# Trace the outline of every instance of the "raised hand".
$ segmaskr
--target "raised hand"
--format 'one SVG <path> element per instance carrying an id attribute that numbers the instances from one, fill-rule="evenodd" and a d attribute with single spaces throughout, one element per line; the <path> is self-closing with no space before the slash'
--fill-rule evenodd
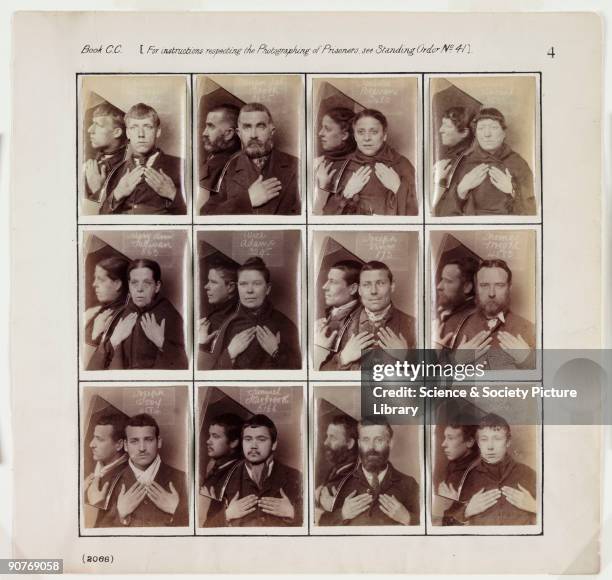
<path id="1" fill-rule="evenodd" d="M 248 189 L 250 201 L 253 208 L 263 205 L 272 199 L 280 195 L 282 184 L 277 178 L 273 177 L 264 180 L 262 174 L 254 181 Z"/>
<path id="2" fill-rule="evenodd" d="M 489 174 L 489 169 L 488 164 L 482 163 L 471 170 L 462 178 L 457 188 L 458 195 L 461 199 L 465 199 L 470 191 L 480 185 Z"/>
<path id="3" fill-rule="evenodd" d="M 375 343 L 375 339 L 374 335 L 366 331 L 364 331 L 350 337 L 340 354 L 340 363 L 344 366 L 361 359 L 362 351 L 373 345 Z"/>
<path id="4" fill-rule="evenodd" d="M 372 168 L 367 165 L 363 165 L 352 174 L 345 186 L 342 193 L 345 198 L 350 199 L 360 192 L 363 189 L 370 179 L 372 172 Z"/>
<path id="5" fill-rule="evenodd" d="M 218 335 L 219 331 L 210 332 L 210 328 L 211 322 L 207 318 L 203 318 L 199 320 L 198 333 L 198 343 L 203 345 L 207 345 L 214 340 L 217 335 Z"/>
<path id="6" fill-rule="evenodd" d="M 118 201 L 129 196 L 134 190 L 143 177 L 146 168 L 140 165 L 129 171 L 122 176 L 112 194 L 114 198 Z"/>
<path id="7" fill-rule="evenodd" d="M 90 505 L 96 505 L 104 500 L 108 491 L 109 485 L 108 480 L 100 489 L 100 477 L 93 477 L 89 484 L 87 488 L 87 499 Z"/>
<path id="8" fill-rule="evenodd" d="M 489 169 L 489 176 L 490 180 L 495 187 L 504 193 L 514 196 L 513 187 L 513 180 L 512 176 L 507 168 L 503 172 L 498 168 L 492 165 Z"/>
<path id="9" fill-rule="evenodd" d="M 280 341 L 280 333 L 278 332 L 275 334 L 265 326 L 256 326 L 256 337 L 261 347 L 268 355 L 273 356 L 278 352 Z"/>
<path id="10" fill-rule="evenodd" d="M 333 177 L 337 170 L 338 169 L 333 169 L 333 162 L 323 160 L 317 165 L 315 172 L 315 179 L 318 187 L 323 189 L 327 189 L 330 185 L 332 181 Z"/>
<path id="11" fill-rule="evenodd" d="M 461 363 L 468 363 L 480 359 L 490 349 L 492 339 L 490 331 L 486 330 L 482 330 L 469 340 L 464 334 L 461 342 L 455 351 L 455 361 Z"/>
<path id="12" fill-rule="evenodd" d="M 250 327 L 236 334 L 231 340 L 228 346 L 228 353 L 231 359 L 234 360 L 242 353 L 246 350 L 256 335 L 256 327 Z"/>
<path id="13" fill-rule="evenodd" d="M 378 499 L 380 508 L 383 513 L 393 520 L 403 525 L 410 525 L 411 519 L 410 513 L 404 505 L 392 495 L 385 494 L 381 494 Z"/>
<path id="14" fill-rule="evenodd" d="M 165 319 L 162 319 L 159 325 L 153 313 L 146 313 L 142 316 L 140 324 L 147 338 L 156 345 L 158 349 L 162 349 L 164 343 L 165 331 Z"/>
<path id="15" fill-rule="evenodd" d="M 517 364 L 521 364 L 530 356 L 531 350 L 529 345 L 520 334 L 515 336 L 506 331 L 499 331 L 497 336 L 499 341 L 500 347 L 512 357 Z"/>
<path id="16" fill-rule="evenodd" d="M 175 513 L 179 503 L 179 495 L 174 487 L 172 482 L 169 483 L 169 490 L 167 491 L 160 485 L 154 481 L 146 487 L 146 493 L 149 498 L 160 510 L 171 515 Z"/>
<path id="17" fill-rule="evenodd" d="M 239 499 L 239 492 L 236 492 L 225 510 L 225 517 L 228 522 L 235 519 L 240 519 L 253 512 L 257 509 L 258 499 L 256 495 L 252 494 L 241 499 Z"/>
<path id="18" fill-rule="evenodd" d="M 295 510 L 289 499 L 282 488 L 280 490 L 281 498 L 271 497 L 262 497 L 259 501 L 259 506 L 263 512 L 277 517 L 293 519 L 295 516 Z"/>
<path id="19" fill-rule="evenodd" d="M 106 179 L 107 171 L 105 164 L 99 165 L 95 159 L 90 159 L 85 162 L 84 167 L 84 172 L 88 187 L 92 192 L 97 193 L 102 187 Z"/>
<path id="20" fill-rule="evenodd" d="M 353 490 L 346 498 L 343 504 L 341 512 L 342 518 L 344 520 L 351 520 L 353 519 L 368 509 L 373 501 L 372 495 L 368 493 L 357 495 L 357 491 Z"/>
<path id="21" fill-rule="evenodd" d="M 502 494 L 500 490 L 496 488 L 485 492 L 483 487 L 482 489 L 472 496 L 466 506 L 465 513 L 465 517 L 468 518 L 479 514 L 485 511 L 497 503 Z"/>
<path id="22" fill-rule="evenodd" d="M 145 486 L 137 481 L 126 491 L 125 484 L 122 485 L 117 501 L 117 508 L 120 518 L 123 519 L 132 513 L 140 504 L 146 496 L 147 492 Z"/>
<path id="23" fill-rule="evenodd" d="M 144 172 L 144 177 L 147 184 L 159 195 L 164 198 L 171 200 L 175 199 L 177 191 L 176 187 L 172 179 L 161 169 L 158 171 L 150 167 L 145 167 Z"/>
<path id="24" fill-rule="evenodd" d="M 117 323 L 110 339 L 110 342 L 113 348 L 117 348 L 119 344 L 129 337 L 137 321 L 138 314 L 134 312 L 123 318 Z"/>
<path id="25" fill-rule="evenodd" d="M 522 510 L 533 513 L 537 513 L 537 505 L 536 500 L 530 493 L 530 492 L 519 483 L 518 485 L 519 489 L 517 489 L 507 486 L 502 487 L 502 492 L 509 503 Z"/>
<path id="26" fill-rule="evenodd" d="M 383 164 L 379 162 L 375 164 L 375 173 L 378 178 L 384 186 L 387 189 L 396 194 L 399 189 L 401 184 L 401 180 L 399 175 L 394 169 Z"/>
<path id="27" fill-rule="evenodd" d="M 108 322 L 109 322 L 113 315 L 113 311 L 111 309 L 107 309 L 95 317 L 92 330 L 92 339 L 96 340 L 95 339 L 99 336 L 106 330 Z"/>

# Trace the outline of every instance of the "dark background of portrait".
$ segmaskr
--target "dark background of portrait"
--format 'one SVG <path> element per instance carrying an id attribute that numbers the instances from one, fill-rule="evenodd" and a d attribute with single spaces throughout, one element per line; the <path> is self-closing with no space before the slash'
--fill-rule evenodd
<path id="1" fill-rule="evenodd" d="M 504 116 L 507 124 L 506 135 L 506 143 L 524 159 L 535 174 L 535 162 L 534 158 L 535 146 L 536 110 L 536 79 L 532 76 L 492 76 L 431 78 L 429 87 L 431 104 L 430 131 L 430 159 L 432 165 L 441 158 L 438 151 L 441 144 L 439 132 L 443 114 L 449 106 L 465 106 L 476 113 L 481 107 L 492 107 L 498 109 Z"/>
<path id="2" fill-rule="evenodd" d="M 302 449 L 306 442 L 302 429 L 303 409 L 303 386 L 263 386 L 247 385 L 238 387 L 222 386 L 198 387 L 198 455 L 199 459 L 198 472 L 198 483 L 202 484 L 206 466 L 209 461 L 206 444 L 211 420 L 223 413 L 234 413 L 244 419 L 260 413 L 266 415 L 275 423 L 278 433 L 278 444 L 274 455 L 275 459 L 304 473 Z"/>
<path id="3" fill-rule="evenodd" d="M 188 303 L 190 260 L 191 254 L 188 250 L 188 235 L 186 230 L 160 230 L 88 230 L 83 234 L 84 286 L 84 310 L 98 304 L 93 287 L 95 267 L 101 260 L 113 256 L 122 256 L 132 260 L 142 258 L 151 259 L 160 263 L 162 284 L 160 294 L 170 301 L 186 322 L 189 318 L 186 307 Z M 88 360 L 92 346 L 84 345 L 84 360 Z"/>
<path id="4" fill-rule="evenodd" d="M 91 145 L 88 133 L 93 117 L 93 112 L 97 106 L 106 101 L 126 113 L 133 105 L 142 102 L 154 108 L 158 114 L 160 120 L 161 134 L 156 144 L 163 152 L 189 161 L 187 128 L 189 123 L 187 103 L 187 79 L 181 75 L 96 75 L 81 77 L 81 86 L 80 101 L 82 125 L 81 129 L 82 141 L 82 162 L 93 157 L 95 152 Z M 186 191 L 190 191 L 190 186 L 183 173 L 182 188 L 184 199 Z M 84 196 L 83 177 L 78 182 Z M 95 209 L 86 213 L 97 213 L 97 203 Z"/>
<path id="5" fill-rule="evenodd" d="M 481 259 L 489 259 L 500 258 L 506 261 L 512 272 L 511 310 L 535 324 L 536 320 L 536 230 L 430 230 L 431 272 L 431 299 L 432 317 L 436 317 L 435 287 L 441 273 L 440 265 L 455 256 L 462 256 L 471 251 Z"/>
<path id="6" fill-rule="evenodd" d="M 197 258 L 199 266 L 198 290 L 199 310 L 201 317 L 206 315 L 209 309 L 206 293 L 204 289 L 208 275 L 208 261 L 220 253 L 241 265 L 250 257 L 258 254 L 262 249 L 266 255 L 261 256 L 270 271 L 272 288 L 269 298 L 273 306 L 288 317 L 298 326 L 301 285 L 300 275 L 301 271 L 301 232 L 297 230 L 275 230 L 256 229 L 250 230 L 197 231 Z M 251 249 L 239 246 L 251 239 L 257 242 L 259 247 Z"/>
<path id="7" fill-rule="evenodd" d="M 313 79 L 313 120 L 312 137 L 317 157 L 323 153 L 319 146 L 318 133 L 321 125 L 321 121 L 327 110 L 337 106 L 344 106 L 358 112 L 366 108 L 380 110 L 388 120 L 388 134 L 387 143 L 410 161 L 415 168 L 417 164 L 418 102 L 418 80 L 413 77 L 358 77 L 352 76 L 344 78 L 326 77 Z"/>
<path id="8" fill-rule="evenodd" d="M 328 271 L 332 264 L 340 260 L 357 258 L 363 262 L 378 260 L 388 265 L 394 276 L 395 290 L 392 295 L 393 304 L 405 313 L 416 316 L 418 311 L 417 307 L 419 236 L 417 231 L 389 231 L 383 230 L 329 231 L 313 230 L 313 247 L 316 267 L 314 280 L 316 285 L 313 294 L 315 298 L 315 317 L 318 319 L 325 316 L 325 302 L 322 287 L 327 279 Z M 370 243 L 374 235 L 378 239 Z M 380 241 L 380 237 L 384 237 L 385 243 Z"/>
<path id="9" fill-rule="evenodd" d="M 81 401 L 82 423 L 81 439 L 84 477 L 92 473 L 95 466 L 89 446 L 92 439 L 96 421 L 105 413 L 118 411 L 129 417 L 141 413 L 147 413 L 153 416 L 159 424 L 162 448 L 158 451 L 163 462 L 186 473 L 186 479 L 188 486 L 191 479 L 189 472 L 190 438 L 190 425 L 189 394 L 187 386 L 139 386 L 83 387 Z"/>
<path id="10" fill-rule="evenodd" d="M 325 440 L 327 427 L 333 415 L 344 413 L 357 420 L 361 419 L 361 390 L 359 386 L 314 387 L 315 415 L 315 429 L 314 456 L 315 470 L 314 474 L 315 486 L 321 483 L 331 466 L 324 457 L 323 444 Z M 413 477 L 419 485 L 422 494 L 421 467 L 421 459 L 422 441 L 419 436 L 423 427 L 416 425 L 392 425 L 393 433 L 393 446 L 391 450 L 389 459 L 393 466 L 401 472 Z"/>
<path id="11" fill-rule="evenodd" d="M 272 115 L 275 127 L 274 142 L 278 149 L 299 158 L 300 154 L 300 137 L 302 125 L 303 97 L 303 83 L 301 75 L 197 75 L 195 82 L 196 101 L 198 110 L 197 117 L 197 134 L 194 138 L 199 168 L 203 166 L 206 156 L 202 143 L 202 137 L 208 112 L 212 107 L 227 103 L 240 107 L 246 103 L 257 102 L 267 106 Z"/>

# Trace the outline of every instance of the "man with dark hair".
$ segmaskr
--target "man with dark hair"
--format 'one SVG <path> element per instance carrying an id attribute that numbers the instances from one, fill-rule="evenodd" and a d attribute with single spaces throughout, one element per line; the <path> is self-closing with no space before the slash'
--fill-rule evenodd
<path id="1" fill-rule="evenodd" d="M 226 173 L 225 168 L 231 157 L 240 151 L 241 146 L 237 131 L 238 116 L 240 109 L 233 104 L 221 104 L 212 108 L 207 112 L 204 130 L 202 134 L 202 145 L 207 157 L 200 171 L 200 186 L 204 204 L 208 199 L 209 195 L 218 193 Z"/>
<path id="2" fill-rule="evenodd" d="M 85 161 L 83 170 L 85 175 L 85 188 L 87 197 L 99 201 L 99 197 L 108 176 L 124 159 L 126 147 L 126 135 L 123 112 L 109 103 L 104 103 L 93 109 L 92 122 L 87 131 L 89 136 L 91 145 L 95 150 L 95 157 Z"/>
<path id="3" fill-rule="evenodd" d="M 155 109 L 143 103 L 138 103 L 129 109 L 125 116 L 126 133 L 129 142 L 126 157 L 109 175 L 102 193 L 104 200 L 99 214 L 166 214 L 183 215 L 187 212 L 182 191 L 182 185 L 184 173 L 183 160 L 165 153 L 158 147 L 157 143 L 161 135 L 161 126 L 159 117 Z"/>
<path id="4" fill-rule="evenodd" d="M 209 309 L 205 317 L 199 320 L 198 335 L 199 352 L 198 357 L 198 368 L 203 368 L 210 364 L 206 362 L 212 351 L 220 329 L 224 322 L 235 313 L 238 307 L 238 292 L 237 287 L 238 265 L 228 260 L 216 259 L 208 265 L 207 283 L 204 287 L 206 293 Z"/>
<path id="5" fill-rule="evenodd" d="M 322 288 L 326 307 L 325 316 L 315 322 L 315 345 L 325 351 L 321 365 L 337 352 L 351 314 L 359 307 L 360 303 L 358 295 L 361 264 L 354 260 L 342 260 L 333 264 L 328 272 L 326 281 Z"/>
<path id="6" fill-rule="evenodd" d="M 324 456 L 331 467 L 324 480 L 315 490 L 315 520 L 319 519 L 323 511 L 332 511 L 334 497 L 337 493 L 337 487 L 346 474 L 355 468 L 357 457 L 357 442 L 358 438 L 357 421 L 344 414 L 333 416 L 327 427 L 325 440 L 323 444 Z"/>
<path id="7" fill-rule="evenodd" d="M 475 274 L 476 296 L 476 309 L 460 323 L 448 345 L 453 350 L 456 362 L 472 362 L 476 360 L 487 365 L 487 370 L 516 369 L 529 369 L 535 366 L 535 330 L 533 324 L 510 310 L 512 281 L 512 272 L 505 261 L 500 259 L 482 260 Z"/>
<path id="8" fill-rule="evenodd" d="M 129 456 L 129 460 L 112 492 L 110 503 L 111 507 L 105 515 L 100 527 L 116 527 L 120 526 L 137 527 L 185 526 L 189 525 L 188 500 L 185 473 L 170 466 L 162 461 L 159 452 L 162 446 L 159 425 L 152 416 L 143 413 L 132 417 L 127 421 L 125 429 L 125 450 Z"/>
<path id="9" fill-rule="evenodd" d="M 398 309 L 392 304 L 392 295 L 395 289 L 392 272 L 385 263 L 378 261 L 371 261 L 363 265 L 360 275 L 358 292 L 362 303 L 349 317 L 336 352 L 321 365 L 321 370 L 359 370 L 361 366 L 362 351 L 371 348 L 381 348 L 390 353 L 389 358 L 395 359 L 398 354 L 404 356 L 406 350 L 414 349 L 416 345 L 415 319 Z"/>
<path id="10" fill-rule="evenodd" d="M 418 525 L 420 520 L 420 510 L 419 487 L 415 479 L 397 470 L 388 459 L 393 445 L 393 430 L 384 417 L 366 417 L 359 422 L 358 433 L 359 462 L 355 468 L 342 478 L 338 484 L 331 511 L 327 511 L 322 514 L 318 525 Z"/>
<path id="11" fill-rule="evenodd" d="M 477 442 L 480 452 L 480 460 L 476 462 L 468 469 L 460 490 L 458 507 L 453 517 L 460 522 L 472 525 L 532 525 L 536 523 L 537 504 L 536 499 L 536 472 L 527 466 L 514 460 L 508 451 L 511 441 L 511 432 L 509 424 L 501 416 L 491 413 L 482 418 L 478 426 L 477 435 Z"/>
<path id="12" fill-rule="evenodd" d="M 199 492 L 200 498 L 200 516 L 204 516 L 204 522 L 208 519 L 215 520 L 216 512 L 223 506 L 219 500 L 222 495 L 222 486 L 229 470 L 242 458 L 241 449 L 241 434 L 244 421 L 238 416 L 232 413 L 224 413 L 212 418 L 208 427 L 208 438 L 206 442 L 207 455 L 209 459 L 205 472 L 202 485 Z"/>
<path id="13" fill-rule="evenodd" d="M 277 461 L 274 456 L 278 443 L 278 431 L 273 421 L 266 415 L 258 414 L 245 421 L 242 427 L 242 448 L 244 459 L 237 462 L 231 467 L 221 486 L 218 500 L 222 507 L 206 525 L 212 527 L 227 526 L 254 527 L 302 526 L 302 476 L 299 471 Z"/>
<path id="14" fill-rule="evenodd" d="M 84 483 L 85 503 L 97 509 L 94 527 L 100 527 L 100 522 L 103 518 L 103 513 L 109 509 L 110 498 L 120 477 L 122 471 L 126 465 L 128 457 L 124 450 L 125 430 L 125 418 L 117 413 L 107 413 L 98 418 L 95 424 L 92 439 L 89 445 L 93 458 L 96 463 L 93 473 L 87 476 Z"/>
<path id="15" fill-rule="evenodd" d="M 218 369 L 301 369 L 302 361 L 298 331 L 294 323 L 278 310 L 274 309 L 268 298 L 272 288 L 269 269 L 260 257 L 251 257 L 238 270 L 238 291 L 240 304 L 236 311 L 223 322 L 213 343 L 210 356 L 203 361 L 205 365 L 201 370 Z"/>
<path id="16" fill-rule="evenodd" d="M 224 176 L 220 184 L 219 191 L 211 195 L 200 211 L 204 215 L 225 214 L 295 215 L 300 213 L 300 205 L 298 159 L 277 149 L 274 144 L 274 134 L 276 129 L 270 112 L 267 107 L 259 103 L 248 103 L 240 109 L 237 132 L 242 144 L 242 151 L 232 157 L 223 169 Z"/>
<path id="17" fill-rule="evenodd" d="M 466 257 L 450 260 L 443 265 L 436 288 L 436 317 L 432 329 L 434 348 L 442 348 L 454 341 L 454 336 L 465 320 L 473 311 L 476 307 L 475 300 L 474 275 L 478 267 L 478 262 L 473 258 Z"/>
<path id="18" fill-rule="evenodd" d="M 462 158 L 454 172 L 447 191 L 438 204 L 437 215 L 443 216 L 456 215 L 535 215 L 536 211 L 533 174 L 527 162 L 506 144 L 506 122 L 503 114 L 496 108 L 482 108 L 472 122 L 475 142 Z"/>
<path id="19" fill-rule="evenodd" d="M 182 317 L 168 300 L 160 294 L 162 284 L 161 277 L 161 268 L 156 261 L 145 259 L 138 259 L 131 263 L 127 271 L 130 300 L 112 330 L 107 333 L 108 338 L 104 345 L 106 354 L 105 369 L 187 369 L 188 363 L 185 348 L 183 321 Z"/>

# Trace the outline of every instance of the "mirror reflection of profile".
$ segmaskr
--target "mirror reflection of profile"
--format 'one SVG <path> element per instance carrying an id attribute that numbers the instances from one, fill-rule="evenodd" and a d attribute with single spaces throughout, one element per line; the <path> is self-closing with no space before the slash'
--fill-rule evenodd
<path id="1" fill-rule="evenodd" d="M 101 527 L 140 527 L 187 526 L 189 522 L 187 490 L 185 473 L 163 462 L 160 455 L 162 440 L 158 423 L 152 416 L 144 413 L 129 418 L 125 427 L 125 450 L 129 458 L 128 464 L 123 470 L 114 487 L 110 500 L 110 509 L 103 514 L 100 523 Z"/>
<path id="2" fill-rule="evenodd" d="M 300 213 L 300 200 L 298 180 L 298 159 L 276 148 L 274 140 L 275 128 L 272 114 L 266 106 L 260 103 L 247 103 L 240 110 L 237 130 L 243 149 L 231 157 L 222 170 L 223 174 L 219 181 L 218 193 L 213 191 L 201 210 L 202 215 L 237 214 L 278 215 L 295 215 Z"/>
<path id="3" fill-rule="evenodd" d="M 501 416 L 491 413 L 482 418 L 479 422 L 476 437 L 481 459 L 474 463 L 463 477 L 463 482 L 453 514 L 447 514 L 462 524 L 477 525 L 532 525 L 536 523 L 537 506 L 536 497 L 536 474 L 533 469 L 514 460 L 508 452 L 511 442 L 511 428 L 507 421 Z"/>
<path id="4" fill-rule="evenodd" d="M 330 194 L 322 209 L 323 215 L 343 215 L 347 214 L 370 215 L 418 215 L 418 206 L 416 196 L 415 170 L 409 160 L 399 153 L 387 143 L 388 121 L 384 114 L 374 109 L 364 109 L 354 116 L 351 123 L 353 136 L 356 143 L 356 150 L 349 155 L 349 163 L 336 169 L 336 173 L 342 168 L 342 173 L 335 192 Z M 325 166 L 319 165 L 322 173 Z"/>
<path id="5" fill-rule="evenodd" d="M 102 194 L 104 199 L 99 214 L 185 214 L 187 209 L 181 192 L 182 185 L 183 160 L 163 152 L 157 144 L 162 132 L 161 124 L 157 111 L 145 103 L 138 103 L 130 108 L 125 116 L 126 133 L 129 142 L 125 158 L 108 176 Z"/>
<path id="6" fill-rule="evenodd" d="M 435 209 L 435 215 L 440 216 L 469 215 L 535 215 L 536 211 L 534 189 L 533 174 L 527 162 L 506 143 L 507 124 L 503 113 L 493 107 L 485 107 L 480 110 L 472 121 L 472 127 L 475 137 L 473 145 L 462 154 L 451 176 L 447 176 L 448 188 L 442 195 Z"/>
<path id="7" fill-rule="evenodd" d="M 251 257 L 239 268 L 237 281 L 239 300 L 239 308 L 226 319 L 219 329 L 209 357 L 204 362 L 207 369 L 301 369 L 301 355 L 298 331 L 294 323 L 282 313 L 274 308 L 268 297 L 272 288 L 269 269 L 260 257 Z"/>
<path id="8" fill-rule="evenodd" d="M 147 259 L 140 259 L 132 261 L 127 270 L 129 289 L 129 302 L 114 319 L 112 327 L 107 330 L 103 345 L 105 369 L 187 369 L 188 363 L 185 348 L 183 325 L 183 319 L 173 306 L 161 293 L 162 284 L 161 269 L 157 262 Z"/>
<path id="9" fill-rule="evenodd" d="M 85 313 L 85 343 L 96 348 L 87 364 L 87 370 L 101 370 L 105 368 L 107 355 L 104 347 L 109 337 L 108 331 L 116 326 L 128 299 L 127 270 L 130 264 L 127 259 L 117 256 L 112 256 L 98 262 L 95 267 L 94 274 L 93 286 L 98 304 L 88 309 Z"/>

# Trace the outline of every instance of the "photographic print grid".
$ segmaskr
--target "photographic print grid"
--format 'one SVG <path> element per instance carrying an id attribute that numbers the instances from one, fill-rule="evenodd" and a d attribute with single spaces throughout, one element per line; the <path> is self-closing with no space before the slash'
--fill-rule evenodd
<path id="1" fill-rule="evenodd" d="M 77 74 L 76 204 L 78 329 L 79 493 L 80 535 L 465 535 L 542 535 L 543 429 L 530 431 L 529 454 L 536 476 L 537 521 L 530 525 L 458 523 L 441 528 L 431 510 L 438 501 L 432 469 L 440 469 L 440 435 L 424 423 L 405 460 L 417 489 L 420 521 L 402 529 L 384 506 L 379 522 L 355 524 L 343 517 L 323 528 L 321 493 L 325 484 L 325 440 L 335 419 L 320 409 L 326 390 L 333 392 L 329 404 L 356 426 L 362 418 L 351 403 L 342 408 L 342 391 L 353 402 L 360 377 L 359 359 L 347 365 L 339 355 L 345 346 L 327 316 L 356 300 L 353 312 L 365 318 L 369 299 L 359 284 L 359 268 L 372 264 L 373 272 L 387 271 L 392 291 L 382 306 L 399 311 L 396 335 L 414 348 L 429 348 L 441 336 L 439 288 L 447 262 L 501 260 L 514 275 L 513 300 L 521 305 L 521 318 L 533 331 L 532 350 L 543 348 L 542 267 L 543 195 L 541 141 L 541 72 L 309 74 L 160 74 L 167 86 L 177 79 L 187 101 L 184 106 L 169 105 L 168 97 L 151 98 L 156 74 L 120 74 Z M 250 523 L 207 524 L 200 500 L 219 501 L 219 490 L 203 483 L 214 471 L 211 413 L 215 407 L 242 417 L 242 430 L 253 415 L 286 422 L 284 389 L 293 389 L 290 400 L 300 400 L 299 413 L 291 415 L 294 429 L 267 426 L 275 453 L 298 474 L 301 498 L 291 496 L 289 514 L 274 515 L 279 506 L 248 506 L 261 516 Z M 115 513 L 113 523 L 97 526 L 85 515 L 92 479 L 101 491 L 107 471 L 96 481 L 95 422 L 106 406 L 120 412 L 132 431 L 156 430 L 157 457 L 186 471 L 189 517 L 185 527 L 167 518 L 156 518 L 177 495 L 167 486 L 162 494 L 142 490 L 144 500 L 127 518 Z M 164 422 L 173 411 L 182 415 L 187 440 L 182 458 L 171 442 L 172 457 L 165 456 Z M 358 268 L 353 293 L 341 304 L 324 288 L 334 271 Z M 216 275 L 233 270 L 233 303 L 215 296 Z M 139 452 L 126 440 L 120 453 L 135 473 Z M 164 389 L 186 389 L 190 395 L 173 409 Z M 185 161 L 176 180 L 166 156 Z M 116 510 L 118 489 L 104 500 L 109 510 Z M 228 356 L 245 332 L 246 350 Z M 154 417 L 152 422 L 129 425 L 134 415 Z M 146 504 L 150 509 L 138 525 L 135 515 Z M 114 145 L 100 145 L 103 134 L 114 136 Z M 258 306 L 255 323 L 249 317 L 249 304 Z M 96 97 L 83 93 L 93 78 Z M 248 453 L 240 436 L 238 455 Z M 320 345 L 318 336 L 339 340 Z M 513 98 L 529 111 L 525 118 Z M 105 79 L 112 89 L 104 95 Z"/>

